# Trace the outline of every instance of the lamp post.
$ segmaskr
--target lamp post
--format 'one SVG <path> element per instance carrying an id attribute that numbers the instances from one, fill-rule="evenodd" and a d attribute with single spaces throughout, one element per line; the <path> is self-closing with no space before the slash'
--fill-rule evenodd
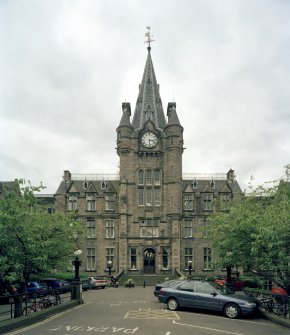
<path id="1" fill-rule="evenodd" d="M 75 276 L 74 280 L 77 281 L 81 280 L 80 279 L 79 273 L 79 269 L 81 264 L 81 262 L 79 258 L 79 257 L 82 253 L 82 250 L 78 249 L 80 250 L 76 250 L 74 253 L 75 258 L 74 259 L 72 262 L 72 263 L 74 266 L 75 272 Z"/>
<path id="2" fill-rule="evenodd" d="M 112 261 L 110 260 L 107 262 L 109 274 L 109 277 L 111 277 L 112 263 Z"/>
<path id="3" fill-rule="evenodd" d="M 74 258 L 72 262 L 75 272 L 74 279 L 72 283 L 73 287 L 71 293 L 71 299 L 76 300 L 77 300 L 79 304 L 82 304 L 83 302 L 82 293 L 82 289 L 80 279 L 79 271 L 81 263 L 82 263 L 79 257 L 82 253 L 83 252 L 79 249 L 74 252 Z"/>
<path id="4" fill-rule="evenodd" d="M 191 277 L 192 271 L 192 262 L 190 259 L 188 262 L 188 265 L 189 277 Z"/>

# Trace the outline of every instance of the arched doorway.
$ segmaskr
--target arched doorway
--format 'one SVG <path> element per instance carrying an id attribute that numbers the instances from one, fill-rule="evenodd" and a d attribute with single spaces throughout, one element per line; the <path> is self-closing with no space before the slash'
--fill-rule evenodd
<path id="1" fill-rule="evenodd" d="M 156 253 L 154 249 L 152 248 L 148 248 L 143 251 L 144 266 L 144 274 L 154 274 L 155 272 L 155 255 Z"/>

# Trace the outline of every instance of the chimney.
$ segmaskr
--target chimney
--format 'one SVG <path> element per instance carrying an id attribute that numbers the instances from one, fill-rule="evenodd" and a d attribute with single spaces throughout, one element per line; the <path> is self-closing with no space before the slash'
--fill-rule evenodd
<path id="1" fill-rule="evenodd" d="M 229 182 L 233 182 L 235 179 L 235 173 L 233 169 L 230 169 L 227 173 L 227 179 Z"/>
<path id="2" fill-rule="evenodd" d="M 63 178 L 64 182 L 69 183 L 67 182 L 71 181 L 71 175 L 70 171 L 66 170 L 64 170 L 64 173 Z"/>

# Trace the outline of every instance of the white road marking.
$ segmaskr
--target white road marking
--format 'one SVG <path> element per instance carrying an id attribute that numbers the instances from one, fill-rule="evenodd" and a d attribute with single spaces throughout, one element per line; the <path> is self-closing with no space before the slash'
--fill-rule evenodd
<path id="1" fill-rule="evenodd" d="M 195 328 L 208 330 L 218 332 L 234 335 L 246 335 L 246 334 L 230 332 L 231 331 L 225 331 L 217 329 L 205 327 L 196 326 L 189 324 L 185 324 L 179 323 L 173 320 L 173 323 L 179 325 Z"/>

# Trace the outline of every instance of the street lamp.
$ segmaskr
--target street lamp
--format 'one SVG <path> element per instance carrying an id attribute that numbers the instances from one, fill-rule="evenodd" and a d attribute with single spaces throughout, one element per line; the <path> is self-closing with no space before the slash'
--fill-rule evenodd
<path id="1" fill-rule="evenodd" d="M 188 266 L 189 276 L 191 276 L 192 272 L 192 262 L 190 259 L 188 262 Z"/>
<path id="2" fill-rule="evenodd" d="M 72 263 L 74 266 L 75 272 L 75 276 L 74 280 L 77 281 L 79 281 L 80 280 L 79 271 L 80 266 L 82 262 L 79 260 L 79 256 L 82 254 L 82 250 L 79 249 L 74 252 L 75 259 L 74 257 L 74 261 L 73 259 Z"/>
<path id="3" fill-rule="evenodd" d="M 112 262 L 110 259 L 107 263 L 108 267 L 109 274 L 109 278 L 111 276 Z"/>

